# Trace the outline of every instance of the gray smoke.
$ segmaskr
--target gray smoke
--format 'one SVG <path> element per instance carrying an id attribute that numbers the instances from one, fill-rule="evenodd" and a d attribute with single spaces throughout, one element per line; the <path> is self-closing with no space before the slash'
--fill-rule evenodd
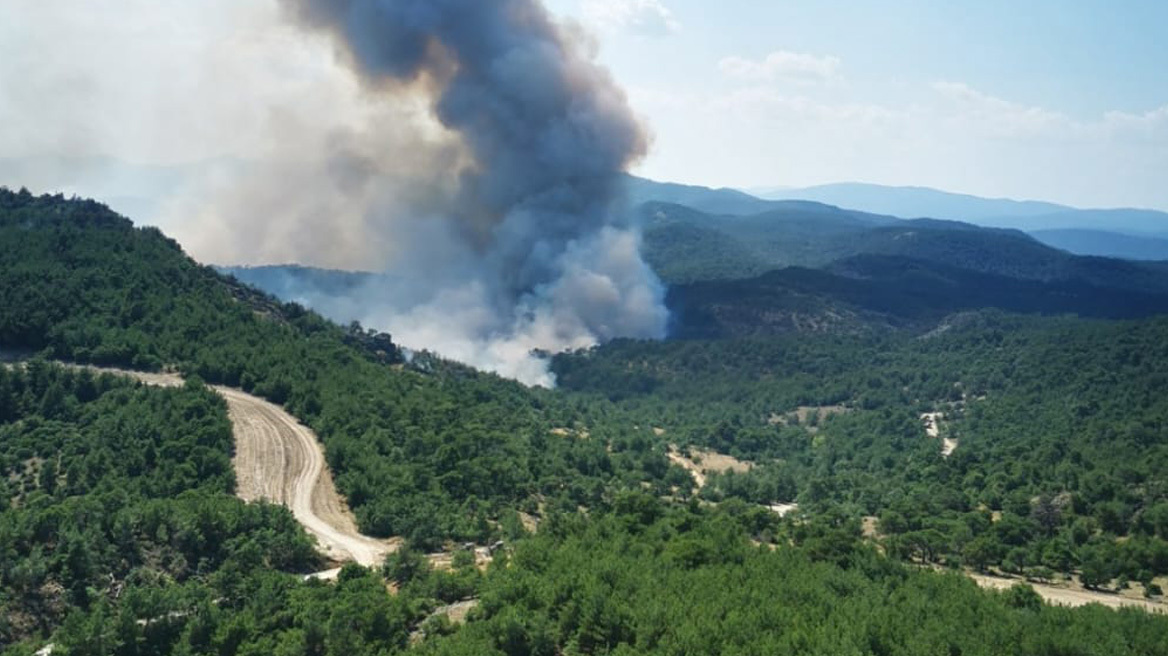
<path id="1" fill-rule="evenodd" d="M 367 264 L 383 250 L 381 267 L 402 283 L 367 289 L 351 304 L 350 317 L 390 331 L 408 346 L 422 347 L 535 384 L 552 384 L 545 365 L 530 351 L 585 347 L 616 336 L 661 337 L 667 322 L 660 285 L 639 254 L 639 234 L 615 212 L 624 170 L 645 152 L 647 140 L 619 88 L 594 61 L 587 40 L 554 22 L 538 0 L 285 0 L 285 7 L 298 23 L 328 35 L 366 93 L 394 108 L 407 98 L 419 99 L 439 126 L 427 136 L 404 136 L 392 113 L 369 116 L 363 124 L 328 136 L 323 167 L 290 163 L 280 174 L 241 189 L 236 213 L 216 211 L 223 228 L 255 244 L 281 236 L 281 253 L 309 262 L 320 248 L 352 254 L 352 264 Z M 312 191 L 311 210 L 297 200 Z"/>

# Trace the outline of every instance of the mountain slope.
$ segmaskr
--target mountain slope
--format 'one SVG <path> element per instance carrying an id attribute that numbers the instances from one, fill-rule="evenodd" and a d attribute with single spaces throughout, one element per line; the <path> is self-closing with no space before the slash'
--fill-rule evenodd
<path id="1" fill-rule="evenodd" d="M 1039 324 L 987 312 L 921 340 L 905 333 L 693 342 L 622 342 L 557 358 L 568 391 L 531 390 L 418 354 L 411 363 L 399 362 L 388 336 L 339 327 L 195 264 L 158 231 L 136 229 L 98 204 L 0 191 L 0 347 L 36 348 L 56 357 L 170 367 L 214 381 L 233 381 L 284 405 L 317 431 L 364 528 L 408 534 L 408 543 L 376 570 L 346 566 L 331 584 L 294 576 L 314 561 L 306 539 L 285 509 L 232 499 L 224 404 L 195 379 L 172 391 L 147 389 L 33 361 L 23 370 L 0 370 L 0 485 L 9 502 L 0 508 L 0 650 L 30 656 L 51 640 L 61 653 L 170 654 L 388 654 L 725 653 L 1017 653 L 1164 654 L 1168 621 L 1148 614 L 1047 607 L 1028 587 L 985 593 L 957 573 L 936 573 L 920 563 L 960 571 L 964 563 L 1044 576 L 1036 562 L 1103 586 L 1118 575 L 1150 587 L 1164 570 L 1168 515 L 1162 498 L 1165 322 L 1107 325 L 1065 320 Z M 744 456 L 743 470 L 711 474 L 703 488 L 665 457 L 666 444 Z M 948 459 L 925 433 L 919 415 L 942 408 L 963 446 Z M 461 540 L 494 545 L 494 563 L 482 571 Z M 443 546 L 453 551 L 448 572 L 431 570 L 424 552 Z M 796 499 L 797 513 L 783 518 L 761 503 Z M 853 265 L 847 274 L 876 276 L 876 268 Z M 475 608 L 464 618 L 452 618 L 452 604 Z M 325 277 L 341 287 L 356 273 Z"/>
<path id="2" fill-rule="evenodd" d="M 431 548 L 445 539 L 487 540 L 498 531 L 489 522 L 507 510 L 532 504 L 537 495 L 572 506 L 589 503 L 626 479 L 658 484 L 665 473 L 663 453 L 610 454 L 600 441 L 562 440 L 550 433 L 551 428 L 572 423 L 571 413 L 561 413 L 537 392 L 499 378 L 437 363 L 423 353 L 409 370 L 389 366 L 401 361 L 388 337 L 358 329 L 345 330 L 296 305 L 280 303 L 190 260 L 156 229 L 137 229 L 98 203 L 0 191 L 0 346 L 44 349 L 55 358 L 142 368 L 172 367 L 207 381 L 242 388 L 283 406 L 320 435 L 339 490 L 348 497 L 363 532 L 380 537 L 402 535 Z"/>
<path id="3" fill-rule="evenodd" d="M 872 223 L 869 215 L 819 206 L 813 211 L 787 208 L 749 216 L 716 216 L 679 205 L 648 203 L 641 208 L 645 228 L 644 251 L 647 260 L 666 282 L 679 283 L 716 279 L 749 278 L 768 270 L 792 266 L 821 268 L 839 260 L 866 254 L 906 257 L 986 274 L 1039 282 L 1080 281 L 1094 286 L 1154 294 L 1168 292 L 1168 277 L 1161 265 L 1073 255 L 1046 245 L 1020 231 L 977 227 L 966 223 L 928 219 Z"/>
<path id="4" fill-rule="evenodd" d="M 923 187 L 895 187 L 861 183 L 836 183 L 803 188 L 778 190 L 764 194 L 765 198 L 780 200 L 802 199 L 906 218 L 931 217 L 975 222 L 986 217 L 1017 218 L 1052 214 L 1073 209 L 1067 206 L 1036 201 L 1019 201 L 1008 199 L 992 199 L 963 194 L 959 194 Z"/>
<path id="5" fill-rule="evenodd" d="M 1047 245 L 1079 255 L 1091 255 L 1136 260 L 1163 261 L 1168 260 L 1168 238 L 1159 238 L 1151 236 L 1138 236 L 1098 230 L 1076 229 L 1033 230 L 1030 234 Z"/>
<path id="6" fill-rule="evenodd" d="M 751 279 L 705 281 L 672 287 L 667 300 L 674 312 L 671 335 L 680 338 L 713 339 L 792 332 L 807 333 L 860 333 L 896 329 L 924 332 L 936 326 L 953 313 L 992 308 L 1023 314 L 1068 314 L 1107 319 L 1139 318 L 1168 313 L 1168 295 L 1095 286 L 1078 279 L 1043 282 L 987 273 L 902 256 L 866 254 L 837 261 L 825 269 L 785 268 Z"/>
<path id="7" fill-rule="evenodd" d="M 712 215 L 681 205 L 653 202 L 640 206 L 645 226 L 643 253 L 658 275 L 672 286 L 666 300 L 672 312 L 671 336 L 710 338 L 791 331 L 849 333 L 902 329 L 925 332 L 950 313 L 993 307 L 1019 313 L 1069 314 L 1101 318 L 1137 318 L 1168 312 L 1168 268 L 1160 263 L 1136 263 L 1113 259 L 1075 256 L 1045 245 L 1019 231 L 981 228 L 965 223 L 925 219 L 872 224 L 868 216 L 821 206 L 782 209 L 750 216 Z M 347 322 L 345 293 L 368 282 L 373 274 L 327 271 L 293 266 L 223 269 L 282 298 L 305 302 Z"/>
<path id="8" fill-rule="evenodd" d="M 664 281 L 671 283 L 713 279 L 743 278 L 786 266 L 820 266 L 853 253 L 852 241 L 865 232 L 878 226 L 895 225 L 895 221 L 815 204 L 792 203 L 752 215 L 715 215 L 673 203 L 652 202 L 641 205 L 639 210 L 644 228 L 644 257 Z"/>
<path id="9" fill-rule="evenodd" d="M 1108 209 L 1079 209 L 1046 202 L 986 198 L 919 187 L 895 187 L 858 183 L 839 183 L 799 189 L 778 190 L 764 194 L 768 199 L 809 200 L 859 210 L 908 218 L 926 217 L 964 221 L 988 227 L 1012 228 L 1028 231 L 1064 229 L 1098 230 L 1131 234 L 1168 236 L 1168 213 L 1152 210 L 1126 208 Z M 1090 251 L 1083 254 L 1106 255 L 1110 253 Z"/>

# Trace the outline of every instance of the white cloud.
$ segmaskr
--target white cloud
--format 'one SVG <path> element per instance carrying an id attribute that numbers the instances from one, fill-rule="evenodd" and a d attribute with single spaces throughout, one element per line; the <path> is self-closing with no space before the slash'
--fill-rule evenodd
<path id="1" fill-rule="evenodd" d="M 680 25 L 669 9 L 659 0 L 583 0 L 582 13 L 586 21 L 603 29 L 625 31 L 651 36 L 663 36 L 675 33 L 680 29 Z"/>
<path id="2" fill-rule="evenodd" d="M 837 80 L 842 62 L 837 56 L 818 56 L 810 54 L 785 51 L 774 51 L 761 60 L 750 59 L 737 56 L 726 57 L 719 62 L 719 69 L 728 76 L 741 79 L 758 81 L 781 79 L 807 83 L 822 83 Z"/>
<path id="3" fill-rule="evenodd" d="M 1107 112 L 1104 116 L 1104 125 L 1111 136 L 1117 138 L 1128 138 L 1137 140 L 1142 143 L 1160 147 L 1168 144 L 1168 104 L 1143 113 L 1136 114 L 1118 111 Z"/>
<path id="4" fill-rule="evenodd" d="M 786 120 L 808 120 L 843 123 L 858 123 L 869 127 L 905 118 L 905 112 L 876 104 L 829 102 L 824 102 L 802 95 L 786 95 L 768 86 L 751 86 L 738 89 L 714 100 L 711 106 L 713 110 L 740 115 L 753 113 L 759 116 L 768 116 L 772 120 L 780 116 Z"/>
<path id="5" fill-rule="evenodd" d="M 938 82 L 905 92 L 916 102 L 877 102 L 819 87 L 805 87 L 794 93 L 760 79 L 711 96 L 696 89 L 632 88 L 629 93 L 635 107 L 650 118 L 656 133 L 655 150 L 637 173 L 651 177 L 712 186 L 766 187 L 779 184 L 801 186 L 851 180 L 897 185 L 922 185 L 987 196 L 1038 198 L 1082 206 L 1142 206 L 1168 209 L 1163 180 L 1168 178 L 1168 105 L 1140 112 L 1113 111 L 1086 117 L 993 96 L 961 82 Z"/>
<path id="6" fill-rule="evenodd" d="M 1080 137 L 1090 127 L 1079 123 L 1061 113 L 1002 99 L 982 92 L 960 82 L 939 81 L 932 84 L 932 88 L 947 103 L 939 109 L 951 120 L 955 120 L 987 137 L 1002 138 L 1045 138 L 1065 139 Z"/>

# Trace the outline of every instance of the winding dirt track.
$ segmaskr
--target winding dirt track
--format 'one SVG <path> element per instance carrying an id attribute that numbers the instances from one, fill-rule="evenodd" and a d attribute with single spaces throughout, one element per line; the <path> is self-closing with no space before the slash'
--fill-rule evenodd
<path id="1" fill-rule="evenodd" d="M 289 507 L 296 519 L 317 541 L 320 548 L 329 559 L 338 563 L 351 561 L 370 567 L 381 565 L 387 554 L 398 548 L 400 540 L 380 540 L 360 534 L 345 501 L 338 493 L 325 463 L 322 446 L 314 433 L 277 405 L 233 388 L 212 386 L 226 401 L 235 439 L 235 454 L 233 461 L 237 482 L 237 496 L 249 502 L 265 499 Z M 97 369 L 110 373 L 129 376 L 149 385 L 178 386 L 184 382 L 178 375 L 137 372 L 114 369 Z"/>
<path id="2" fill-rule="evenodd" d="M 1073 589 L 1032 582 L 1026 582 L 1048 603 L 1055 605 L 1074 607 L 1095 603 L 1111 608 L 1132 607 L 1155 613 L 1168 613 L 1168 604 L 1095 591 Z M 1019 579 L 971 573 L 969 575 L 980 587 L 1001 590 L 1023 582 Z"/>
<path id="3" fill-rule="evenodd" d="M 233 462 L 236 473 L 238 496 L 246 501 L 267 499 L 290 508 L 294 516 L 317 541 L 328 557 L 337 562 L 352 561 L 365 566 L 378 566 L 397 546 L 397 541 L 383 541 L 360 534 L 344 499 L 340 496 L 326 467 L 322 446 L 314 433 L 278 406 L 235 389 L 215 386 L 215 390 L 226 400 L 235 435 L 236 453 Z"/>

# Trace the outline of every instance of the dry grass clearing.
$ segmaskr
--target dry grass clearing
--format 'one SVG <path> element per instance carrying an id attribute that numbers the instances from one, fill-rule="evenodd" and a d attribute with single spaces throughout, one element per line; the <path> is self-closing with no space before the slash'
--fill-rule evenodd
<path id="1" fill-rule="evenodd" d="M 738 473 L 744 473 L 750 471 L 755 465 L 751 462 L 739 460 L 731 456 L 691 447 L 687 449 L 688 456 L 679 451 L 676 445 L 670 445 L 670 449 L 667 455 L 671 461 L 690 472 L 694 479 L 699 489 L 705 486 L 708 474 L 732 471 Z"/>

